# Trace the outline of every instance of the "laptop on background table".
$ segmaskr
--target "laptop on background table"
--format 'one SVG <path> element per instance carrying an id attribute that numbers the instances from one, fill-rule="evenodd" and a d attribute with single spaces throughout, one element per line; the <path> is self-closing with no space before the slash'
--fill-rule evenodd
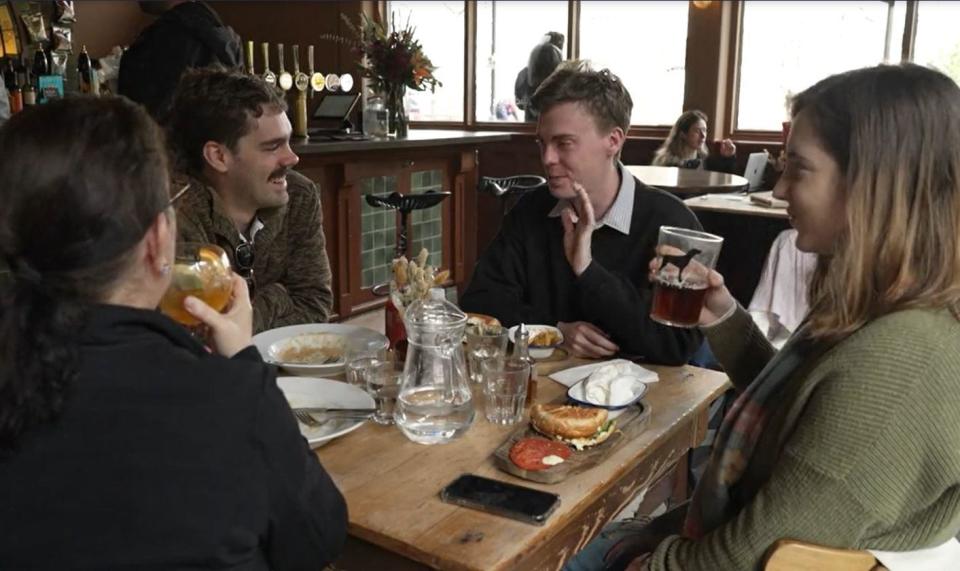
<path id="1" fill-rule="evenodd" d="M 762 190 L 763 180 L 764 175 L 768 160 L 768 154 L 765 152 L 758 152 L 749 154 L 745 170 L 743 177 L 749 181 L 748 193 L 756 192 Z"/>

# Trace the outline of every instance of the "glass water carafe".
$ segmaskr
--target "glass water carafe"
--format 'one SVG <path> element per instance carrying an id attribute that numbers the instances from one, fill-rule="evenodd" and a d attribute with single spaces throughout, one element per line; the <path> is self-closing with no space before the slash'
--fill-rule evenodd
<path id="1" fill-rule="evenodd" d="M 396 424 L 406 436 L 415 442 L 423 444 L 445 443 L 464 434 L 473 421 L 475 412 L 467 377 L 462 342 L 467 317 L 459 308 L 445 300 L 428 299 L 416 301 L 407 308 L 404 317 L 408 343 L 402 383 L 395 415 Z"/>

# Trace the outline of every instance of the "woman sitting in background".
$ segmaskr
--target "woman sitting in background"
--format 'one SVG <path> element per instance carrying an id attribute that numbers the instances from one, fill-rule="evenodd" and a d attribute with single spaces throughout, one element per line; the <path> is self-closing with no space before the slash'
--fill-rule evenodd
<path id="1" fill-rule="evenodd" d="M 176 233 L 163 141 L 158 128 L 142 108 L 120 97 L 63 99 L 16 114 L 0 131 L 0 254 L 13 271 L 13 282 L 0 293 L 0 567 L 7 569 L 320 569 L 339 554 L 346 535 L 346 508 L 342 496 L 304 441 L 274 375 L 251 344 L 252 309 L 244 281 L 235 276 L 232 306 L 224 316 L 192 297 L 185 308 L 210 327 L 215 352 L 211 354 L 179 324 L 154 310 L 170 283 Z"/>
<path id="2" fill-rule="evenodd" d="M 592 550 L 606 553 L 607 569 L 699 570 L 758 569 L 769 546 L 785 537 L 837 548 L 912 551 L 944 544 L 960 531 L 960 247 L 960 87 L 937 71 L 910 64 L 863 69 L 829 77 L 797 96 L 792 105 L 793 127 L 787 145 L 787 167 L 773 194 L 787 201 L 799 249 L 819 255 L 810 290 L 810 313 L 781 351 L 776 354 L 744 309 L 738 306 L 716 272 L 712 273 L 700 322 L 713 350 L 740 394 L 719 431 L 711 460 L 689 504 L 665 514 L 641 530 L 609 530 Z"/>
<path id="3" fill-rule="evenodd" d="M 656 166 L 672 166 L 689 169 L 696 169 L 732 173 L 736 170 L 735 159 L 736 147 L 730 139 L 724 139 L 721 143 L 719 158 L 710 154 L 706 144 L 707 132 L 707 116 L 699 110 L 691 110 L 683 113 L 677 120 L 664 143 L 656 152 L 652 164 Z"/>

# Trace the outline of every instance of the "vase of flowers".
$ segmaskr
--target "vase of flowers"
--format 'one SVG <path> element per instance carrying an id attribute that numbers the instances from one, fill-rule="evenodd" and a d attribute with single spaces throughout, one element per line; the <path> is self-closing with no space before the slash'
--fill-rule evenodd
<path id="1" fill-rule="evenodd" d="M 394 23 L 388 31 L 384 25 L 361 12 L 359 23 L 355 24 L 345 15 L 341 16 L 354 37 L 348 41 L 338 37 L 328 38 L 350 44 L 359 61 L 360 75 L 369 79 L 374 91 L 382 94 L 390 115 L 390 130 L 400 137 L 407 137 L 408 120 L 404 104 L 404 97 L 407 89 L 435 92 L 436 87 L 443 85 L 433 75 L 436 68 L 425 54 L 419 41 L 414 38 L 415 29 L 408 23 L 399 30 Z"/>
<path id="2" fill-rule="evenodd" d="M 395 134 L 397 138 L 406 138 L 408 133 L 408 119 L 403 101 L 406 91 L 406 85 L 389 85 L 384 96 L 389 115 L 389 121 L 390 131 Z"/>

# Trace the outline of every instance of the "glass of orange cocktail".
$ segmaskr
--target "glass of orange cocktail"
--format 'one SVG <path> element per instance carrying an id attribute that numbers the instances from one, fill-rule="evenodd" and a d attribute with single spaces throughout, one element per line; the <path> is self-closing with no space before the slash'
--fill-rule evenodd
<path id="1" fill-rule="evenodd" d="M 233 290 L 230 262 L 224 250 L 212 244 L 184 242 L 177 244 L 175 261 L 172 271 L 172 281 L 160 303 L 160 308 L 162 312 L 184 325 L 191 326 L 199 325 L 200 321 L 191 315 L 183 306 L 184 299 L 188 296 L 195 296 L 217 311 L 222 311 L 229 302 Z"/>

